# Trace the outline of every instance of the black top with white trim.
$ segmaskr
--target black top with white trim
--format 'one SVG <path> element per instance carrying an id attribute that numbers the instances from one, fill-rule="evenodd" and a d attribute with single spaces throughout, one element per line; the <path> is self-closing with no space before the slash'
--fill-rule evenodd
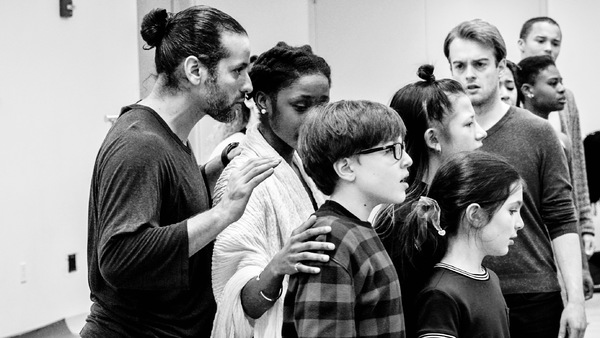
<path id="1" fill-rule="evenodd" d="M 468 338 L 472 337 L 509 338 L 509 324 L 508 309 L 501 291 L 498 278 L 494 272 L 484 268 L 484 274 L 474 274 L 444 263 L 439 263 L 435 265 L 433 274 L 426 285 L 418 294 L 416 303 L 417 315 L 417 337 L 422 338 L 455 337 Z"/>

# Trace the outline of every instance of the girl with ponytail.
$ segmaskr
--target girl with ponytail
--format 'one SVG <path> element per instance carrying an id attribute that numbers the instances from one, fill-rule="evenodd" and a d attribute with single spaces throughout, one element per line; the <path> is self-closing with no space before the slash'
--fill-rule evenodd
<path id="1" fill-rule="evenodd" d="M 433 177 L 440 166 L 449 157 L 457 152 L 474 150 L 480 147 L 486 134 L 475 120 L 475 113 L 470 101 L 460 83 L 451 79 L 435 80 L 434 67 L 430 65 L 422 65 L 417 73 L 422 80 L 408 85 L 398 90 L 392 98 L 390 105 L 400 115 L 406 126 L 407 132 L 405 139 L 406 151 L 413 160 L 407 181 L 409 185 L 406 201 L 402 204 L 385 206 L 375 217 L 373 223 L 387 251 L 394 263 L 401 282 L 403 306 L 405 310 L 406 329 L 409 336 L 414 330 L 414 311 L 409 310 L 413 308 L 415 296 L 428 275 L 420 273 L 415 267 L 423 264 L 415 264 L 414 258 L 420 250 L 431 251 L 427 243 L 417 249 L 412 244 L 412 234 L 407 234 L 404 220 L 420 197 L 426 194 Z"/>
<path id="2" fill-rule="evenodd" d="M 438 169 L 432 181 L 427 196 L 420 197 L 406 219 L 406 244 L 411 238 L 408 260 L 419 271 L 430 276 L 417 296 L 413 310 L 416 318 L 416 337 L 509 337 L 508 309 L 504 300 L 497 275 L 481 264 L 486 256 L 505 256 L 518 232 L 524 226 L 519 212 L 523 201 L 523 181 L 513 167 L 497 155 L 476 151 L 456 154 Z"/>

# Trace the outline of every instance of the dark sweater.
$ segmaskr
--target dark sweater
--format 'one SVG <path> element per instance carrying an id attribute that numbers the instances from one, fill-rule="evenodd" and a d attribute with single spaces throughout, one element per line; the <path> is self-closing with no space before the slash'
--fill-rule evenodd
<path id="1" fill-rule="evenodd" d="M 556 273 L 556 267 L 550 240 L 568 233 L 577 233 L 577 220 L 575 215 L 568 169 L 564 152 L 555 132 L 548 122 L 521 108 L 511 107 L 501 120 L 487 131 L 488 137 L 484 140 L 482 150 L 504 156 L 517 170 L 526 183 L 524 194 L 524 203 L 521 213 L 525 226 L 519 233 L 514 245 L 506 256 L 498 257 L 489 257 L 484 260 L 484 265 L 496 272 L 500 279 L 503 294 L 550 292 L 560 291 Z"/>

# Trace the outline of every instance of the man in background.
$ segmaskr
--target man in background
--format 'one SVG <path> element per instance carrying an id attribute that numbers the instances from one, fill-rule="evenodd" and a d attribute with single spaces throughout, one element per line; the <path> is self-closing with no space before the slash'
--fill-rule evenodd
<path id="1" fill-rule="evenodd" d="M 497 273 L 510 313 L 510 325 L 511 337 L 565 337 L 568 331 L 569 337 L 584 337 L 586 322 L 582 284 L 581 257 L 579 253 L 580 238 L 578 233 L 565 154 L 555 133 L 547 122 L 526 110 L 505 104 L 501 99 L 499 89 L 499 78 L 506 66 L 506 45 L 496 26 L 477 19 L 459 24 L 447 36 L 444 43 L 444 52 L 450 64 L 453 78 L 463 85 L 475 109 L 477 121 L 487 133 L 482 149 L 505 157 L 517 170 L 526 183 L 522 213 L 525 226 L 515 240 L 515 244 L 506 256 L 489 258 L 484 261 L 485 265 Z M 563 273 L 568 300 L 567 304 L 563 307 L 556 270 L 557 263 Z"/>

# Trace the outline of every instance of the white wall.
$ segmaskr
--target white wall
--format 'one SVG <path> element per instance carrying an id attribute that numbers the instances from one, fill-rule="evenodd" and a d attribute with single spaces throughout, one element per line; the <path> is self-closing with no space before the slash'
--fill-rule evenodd
<path id="1" fill-rule="evenodd" d="M 568 1 L 564 0 L 507 0 L 500 3 L 495 0 L 425 0 L 421 1 L 367 0 L 316 0 L 310 4 L 315 7 L 314 31 L 316 52 L 325 57 L 333 69 L 332 99 L 368 99 L 388 103 L 393 93 L 403 85 L 417 80 L 416 71 L 419 65 L 429 62 L 436 67 L 435 74 L 437 78 L 450 77 L 449 65 L 443 54 L 443 42 L 448 32 L 462 21 L 478 18 L 488 21 L 498 27 L 507 45 L 508 59 L 518 62 L 520 58 L 517 42 L 521 25 L 530 17 L 547 15 L 557 19 L 563 31 L 563 46 L 558 63 L 566 85 L 574 91 L 580 111 L 583 135 L 600 129 L 600 115 L 594 98 L 599 89 L 596 83 L 600 76 L 600 68 L 593 65 L 590 60 L 600 54 L 600 46 L 593 35 L 597 25 L 597 16 L 600 11 L 600 2 L 593 0 Z"/>
<path id="2" fill-rule="evenodd" d="M 425 39 L 425 9 L 422 1 L 406 1 L 384 0 L 373 1 L 359 0 L 318 0 L 315 4 L 315 42 L 316 52 L 327 60 L 332 70 L 331 100 L 350 99 L 366 99 L 387 103 L 394 92 L 414 78 L 418 65 L 426 60 Z"/>
<path id="3" fill-rule="evenodd" d="M 309 3 L 313 0 L 198 0 L 189 0 L 179 2 L 183 5 L 186 1 L 191 5 L 207 5 L 223 11 L 235 18 L 247 31 L 251 42 L 251 53 L 258 55 L 274 46 L 278 41 L 284 41 L 291 45 L 300 45 L 309 43 L 309 23 L 308 19 Z"/>
<path id="4" fill-rule="evenodd" d="M 73 18 L 59 18 L 59 1 L 29 0 L 25 1 L 0 1 L 0 47 L 0 156 L 2 160 L 0 178 L 0 337 L 19 333 L 89 310 L 89 295 L 86 271 L 87 205 L 94 158 L 109 126 L 103 119 L 105 114 L 117 114 L 119 108 L 138 96 L 135 2 L 116 0 L 97 0 L 75 1 L 76 7 Z M 77 253 L 78 271 L 67 274 L 67 254 Z M 20 263 L 25 263 L 26 283 L 20 283 Z"/>
<path id="5" fill-rule="evenodd" d="M 565 86 L 573 91 L 580 112 L 582 132 L 583 137 L 592 132 L 600 130 L 600 107 L 595 99 L 600 89 L 598 82 L 600 78 L 600 68 L 595 63 L 600 53 L 600 45 L 598 41 L 598 16 L 600 12 L 600 2 L 595 0 L 577 0 L 573 1 L 559 0 L 548 0 L 548 15 L 558 21 L 563 34 L 563 41 L 560 55 L 557 60 L 557 65 L 563 77 Z"/>
<path id="6" fill-rule="evenodd" d="M 443 43 L 447 35 L 455 26 L 464 21 L 478 18 L 486 21 L 496 26 L 502 35 L 507 48 L 507 59 L 516 62 L 520 61 L 520 53 L 517 46 L 518 37 L 522 23 L 532 17 L 546 15 L 546 0 L 504 0 L 501 4 L 495 0 L 455 0 L 451 1 L 437 0 L 426 0 L 427 14 L 427 45 L 428 55 L 435 64 L 440 73 L 440 77 L 451 77 L 448 61 L 443 54 Z"/>
<path id="7" fill-rule="evenodd" d="M 462 21 L 478 18 L 483 19 L 497 26 L 506 40 L 509 58 L 519 58 L 516 42 L 521 23 L 533 16 L 540 15 L 545 12 L 546 0 L 527 1 L 515 0 L 505 0 L 500 7 L 496 0 L 426 0 L 422 1 L 368 0 L 317 0 L 315 4 L 316 8 L 316 49 L 331 65 L 333 78 L 332 99 L 369 99 L 384 103 L 388 103 L 393 93 L 401 87 L 418 79 L 416 73 L 420 64 L 431 63 L 436 67 L 435 74 L 437 78 L 450 77 L 448 62 L 443 54 L 443 41 L 450 30 Z"/>

